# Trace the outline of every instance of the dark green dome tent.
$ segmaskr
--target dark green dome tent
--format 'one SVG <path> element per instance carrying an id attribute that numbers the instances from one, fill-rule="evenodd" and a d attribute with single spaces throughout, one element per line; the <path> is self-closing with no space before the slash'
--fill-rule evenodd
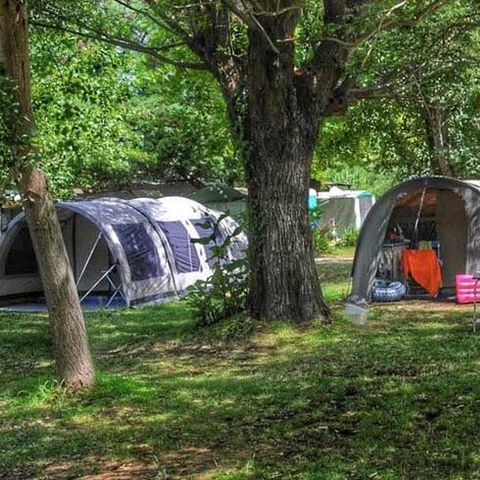
<path id="1" fill-rule="evenodd" d="M 365 219 L 359 235 L 352 271 L 352 290 L 350 301 L 357 303 L 362 303 L 371 299 L 372 287 L 387 248 L 391 248 L 392 244 L 388 245 L 387 232 L 397 228 L 408 239 L 433 242 L 440 253 L 444 293 L 454 290 L 456 274 L 474 274 L 480 270 L 480 181 L 464 181 L 448 177 L 428 176 L 408 180 L 396 186 L 379 198 Z"/>

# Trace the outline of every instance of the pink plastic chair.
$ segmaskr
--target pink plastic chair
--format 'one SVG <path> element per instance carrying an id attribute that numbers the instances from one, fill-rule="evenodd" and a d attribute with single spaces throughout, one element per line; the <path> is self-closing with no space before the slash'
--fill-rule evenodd
<path id="1" fill-rule="evenodd" d="M 475 286 L 479 279 L 475 279 L 473 275 L 458 274 L 456 277 L 456 293 L 457 303 L 461 304 L 465 304 L 474 303 L 475 299 Z M 479 285 L 476 292 L 477 300 L 480 299 L 480 285 Z"/>

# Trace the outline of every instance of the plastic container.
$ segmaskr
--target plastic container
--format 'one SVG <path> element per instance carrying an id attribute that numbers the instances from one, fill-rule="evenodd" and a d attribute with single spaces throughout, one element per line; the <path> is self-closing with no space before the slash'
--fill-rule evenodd
<path id="1" fill-rule="evenodd" d="M 475 285 L 478 282 L 476 289 L 476 301 L 480 304 L 480 283 L 478 280 L 474 279 L 473 275 L 458 274 L 456 277 L 456 293 L 457 303 L 461 304 L 465 304 L 474 303 Z"/>
<path id="2" fill-rule="evenodd" d="M 316 190 L 310 188 L 309 190 L 308 201 L 308 206 L 309 210 L 313 210 L 317 208 L 318 205 L 317 194 Z"/>
<path id="3" fill-rule="evenodd" d="M 345 313 L 348 318 L 350 322 L 356 325 L 366 325 L 368 322 L 367 318 L 368 316 L 368 309 L 359 305 L 353 304 L 348 302 L 345 306 Z"/>

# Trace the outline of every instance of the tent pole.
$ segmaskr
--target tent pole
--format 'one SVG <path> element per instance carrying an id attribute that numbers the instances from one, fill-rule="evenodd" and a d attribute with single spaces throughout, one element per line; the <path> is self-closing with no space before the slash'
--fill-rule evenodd
<path id="1" fill-rule="evenodd" d="M 80 303 L 102 282 L 110 273 L 115 267 L 116 269 L 116 265 L 112 265 L 108 270 L 103 273 L 103 274 L 93 285 L 80 299 Z"/>
<path id="2" fill-rule="evenodd" d="M 77 281 L 76 285 L 78 286 L 86 270 L 95 250 L 102 236 L 102 232 L 100 232 L 95 241 L 88 256 Z"/>
<path id="3" fill-rule="evenodd" d="M 413 237 L 412 240 L 417 243 L 418 241 L 418 229 L 420 217 L 422 212 L 425 198 L 426 191 L 428 183 L 428 178 L 426 178 L 424 186 L 422 193 L 421 200 L 419 207 L 415 224 L 414 229 Z"/>
<path id="4" fill-rule="evenodd" d="M 121 294 L 120 295 L 128 306 L 128 302 L 121 289 L 122 286 L 117 286 L 110 277 L 109 275 L 105 278 L 114 290 L 113 294 L 109 300 L 106 305 L 106 308 L 108 308 L 117 294 Z"/>

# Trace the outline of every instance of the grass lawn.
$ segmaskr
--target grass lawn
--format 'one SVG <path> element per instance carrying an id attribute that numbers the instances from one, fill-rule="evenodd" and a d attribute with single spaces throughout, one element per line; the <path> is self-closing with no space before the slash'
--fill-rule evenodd
<path id="1" fill-rule="evenodd" d="M 349 258 L 353 259 L 355 252 L 355 247 L 351 246 L 337 246 L 333 248 L 332 247 L 331 251 L 325 253 L 320 257 L 337 258 Z"/>
<path id="2" fill-rule="evenodd" d="M 0 318 L 0 479 L 194 479 L 467 479 L 480 478 L 480 337 L 472 334 L 468 322 L 472 308 L 430 303 L 407 303 L 372 308 L 367 327 L 355 327 L 342 318 L 339 300 L 347 288 L 349 263 L 319 265 L 326 284 L 325 293 L 334 306 L 335 320 L 331 327 L 316 324 L 303 331 L 284 323 L 254 325 L 246 318 L 237 318 L 203 330 L 196 330 L 187 305 L 174 302 L 161 307 L 88 315 L 88 327 L 97 370 L 99 386 L 78 396 L 69 395 L 53 381 L 48 324 L 45 316 L 2 314 Z"/>

